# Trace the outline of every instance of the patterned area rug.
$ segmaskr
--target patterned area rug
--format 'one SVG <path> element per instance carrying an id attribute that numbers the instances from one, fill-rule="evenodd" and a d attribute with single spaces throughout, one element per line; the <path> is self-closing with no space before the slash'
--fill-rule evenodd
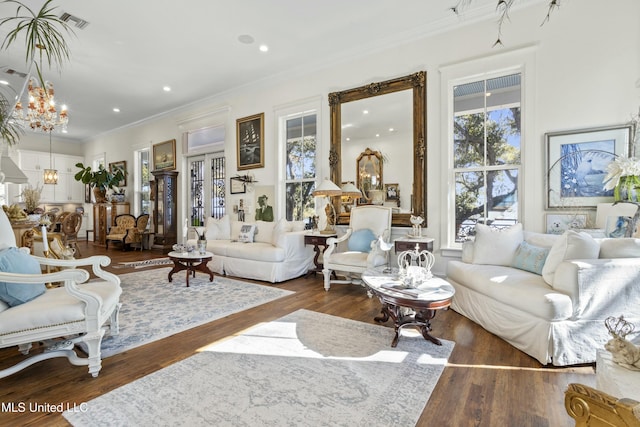
<path id="1" fill-rule="evenodd" d="M 167 257 L 165 258 L 159 258 L 139 261 L 125 262 L 121 262 L 115 265 L 114 264 L 114 268 L 144 268 L 152 266 L 165 265 L 171 265 L 173 262 Z"/>
<path id="2" fill-rule="evenodd" d="M 170 269 L 163 268 L 154 270 L 119 275 L 123 292 L 121 297 L 122 307 L 120 313 L 120 335 L 104 337 L 102 345 L 102 356 L 106 357 L 180 332 L 279 298 L 294 293 L 286 290 L 215 276 L 213 282 L 209 282 L 208 276 L 200 273 L 190 279 L 188 289 L 185 285 L 185 272 L 175 273 L 172 284 L 168 282 L 167 276 Z"/>
<path id="3" fill-rule="evenodd" d="M 75 426 L 150 425 L 152 413 L 153 424 L 160 426 L 186 425 L 191 426 L 241 426 L 258 425 L 281 426 L 412 426 L 416 424 L 444 368 L 454 346 L 453 342 L 443 340 L 443 346 L 437 346 L 424 340 L 420 334 L 403 335 L 396 348 L 389 347 L 394 333 L 392 328 L 345 319 L 305 310 L 300 310 L 277 320 L 256 326 L 232 338 L 213 344 L 196 355 L 114 390 L 86 403 L 86 412 L 64 412 L 64 417 Z"/>

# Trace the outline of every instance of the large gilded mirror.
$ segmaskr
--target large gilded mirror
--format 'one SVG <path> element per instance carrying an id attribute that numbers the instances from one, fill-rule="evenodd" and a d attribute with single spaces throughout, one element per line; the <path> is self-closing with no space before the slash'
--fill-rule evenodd
<path id="1" fill-rule="evenodd" d="M 329 94 L 331 117 L 330 177 L 333 182 L 339 185 L 344 182 L 361 182 L 359 156 L 368 150 L 379 154 L 378 162 L 380 174 L 376 189 L 393 188 L 398 197 L 386 197 L 382 203 L 394 207 L 392 226 L 411 226 L 410 215 L 419 215 L 426 219 L 425 198 L 426 115 L 425 110 L 426 86 L 426 72 L 422 71 L 410 75 Z M 349 224 L 349 212 L 341 212 L 338 216 L 337 224 Z M 367 194 L 362 203 L 381 203 L 379 199 L 375 200 Z M 339 200 L 333 200 L 339 213 Z"/>

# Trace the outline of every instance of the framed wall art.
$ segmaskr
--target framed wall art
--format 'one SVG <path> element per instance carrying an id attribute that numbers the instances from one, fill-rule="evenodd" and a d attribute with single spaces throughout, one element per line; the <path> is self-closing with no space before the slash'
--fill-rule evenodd
<path id="1" fill-rule="evenodd" d="M 112 173 L 119 169 L 123 171 L 124 175 L 125 176 L 123 180 L 118 183 L 118 187 L 125 187 L 127 184 L 127 177 L 126 179 L 127 174 L 126 161 L 117 161 L 119 162 L 115 162 L 109 163 L 109 171 Z"/>
<path id="2" fill-rule="evenodd" d="M 397 182 L 393 184 L 389 183 L 390 184 L 384 184 L 385 192 L 387 201 L 395 201 L 399 199 L 399 190 Z"/>
<path id="3" fill-rule="evenodd" d="M 264 167 L 264 113 L 260 113 L 255 115 L 242 118 L 237 120 L 236 132 L 237 138 L 237 170 L 243 170 Z"/>
<path id="4" fill-rule="evenodd" d="M 604 190 L 604 180 L 607 174 L 607 165 L 619 156 L 628 156 L 630 147 L 631 125 L 626 125 L 615 126 L 550 133 L 546 134 L 546 206 L 548 210 L 563 208 L 595 208 L 598 203 L 613 202 L 613 190 Z"/>
<path id="5" fill-rule="evenodd" d="M 231 177 L 230 180 L 230 193 L 233 194 L 241 194 L 246 193 L 246 189 L 245 182 L 241 177 Z"/>
<path id="6" fill-rule="evenodd" d="M 153 170 L 174 170 L 176 167 L 176 140 L 172 139 L 158 144 L 153 145 Z"/>

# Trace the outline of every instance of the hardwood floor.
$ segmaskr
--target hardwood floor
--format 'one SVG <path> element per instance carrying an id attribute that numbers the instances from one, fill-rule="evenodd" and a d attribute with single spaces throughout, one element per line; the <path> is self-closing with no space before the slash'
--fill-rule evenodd
<path id="1" fill-rule="evenodd" d="M 273 285 L 296 293 L 275 301 L 201 326 L 147 345 L 104 359 L 100 377 L 92 378 L 84 367 L 71 366 L 65 358 L 52 359 L 38 363 L 16 374 L 0 380 L 0 425 L 67 426 L 67 421 L 57 412 L 29 412 L 29 404 L 80 404 L 192 355 L 201 347 L 259 323 L 276 319 L 301 308 L 371 323 L 380 310 L 378 299 L 369 299 L 362 287 L 350 285 L 334 285 L 328 293 L 324 291 L 320 274 L 315 277 L 301 278 Z M 592 386 L 596 383 L 592 365 L 559 368 L 542 366 L 536 361 L 450 309 L 439 313 L 433 321 L 433 335 L 456 342 L 448 364 L 418 422 L 418 426 L 528 426 L 553 427 L 574 425 L 564 409 L 564 392 L 568 383 L 577 382 Z M 112 268 L 116 263 L 164 256 L 156 252 L 122 251 L 118 248 L 103 249 L 90 243 L 80 242 L 82 256 L 107 253 L 112 259 L 112 265 L 106 269 L 118 274 L 144 270 Z M 21 355 L 14 348 L 0 349 L 0 370 L 19 360 Z M 19 412 L 19 403 L 26 405 L 25 412 Z M 14 403 L 16 411 L 9 411 L 9 403 Z M 402 391 L 397 395 L 388 399 L 402 398 Z M 148 414 L 152 424 L 153 414 Z"/>

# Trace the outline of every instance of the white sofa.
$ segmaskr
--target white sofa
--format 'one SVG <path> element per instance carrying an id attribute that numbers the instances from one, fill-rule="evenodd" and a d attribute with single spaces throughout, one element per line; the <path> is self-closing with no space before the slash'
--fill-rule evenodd
<path id="1" fill-rule="evenodd" d="M 523 231 L 520 223 L 508 229 L 497 231 L 482 225 L 477 226 L 475 241 L 464 242 L 462 260 L 451 260 L 447 266 L 447 279 L 456 289 L 451 308 L 543 363 L 560 366 L 595 362 L 596 352 L 610 337 L 604 323 L 606 317 L 623 315 L 632 323 L 640 326 L 640 239 L 593 239 L 589 234 L 569 231 L 562 235 L 543 234 Z"/>
<path id="2" fill-rule="evenodd" d="M 208 267 L 216 273 L 276 283 L 296 278 L 306 273 L 314 266 L 313 261 L 314 254 L 312 246 L 306 246 L 304 242 L 305 231 L 302 222 L 292 222 L 282 219 L 277 222 L 258 221 L 251 223 L 232 221 L 227 215 L 219 219 L 207 218 L 205 236 L 207 240 L 207 250 L 213 253 L 213 259 L 208 263 Z M 250 242 L 243 242 L 240 238 L 243 225 L 253 228 L 254 232 L 242 233 L 247 237 L 253 234 Z M 189 239 L 186 244 L 195 245 L 196 239 Z"/>

